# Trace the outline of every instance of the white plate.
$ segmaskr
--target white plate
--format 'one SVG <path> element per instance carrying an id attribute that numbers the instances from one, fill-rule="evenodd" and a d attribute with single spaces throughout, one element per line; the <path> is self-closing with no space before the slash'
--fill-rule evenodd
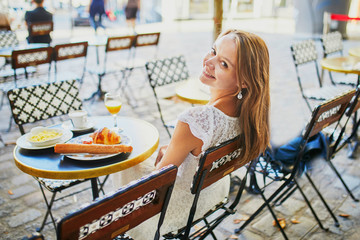
<path id="1" fill-rule="evenodd" d="M 84 161 L 88 161 L 99 160 L 109 158 L 120 154 L 122 153 L 110 154 L 90 154 L 86 153 L 84 154 L 70 154 L 64 155 L 67 157 L 76 160 Z M 93 133 L 88 133 L 90 134 L 85 134 L 78 137 L 76 137 L 70 140 L 68 143 L 82 143 L 82 140 L 85 139 L 91 135 Z M 125 145 L 131 145 L 131 139 L 127 136 L 122 133 L 118 134 L 121 136 L 121 142 L 118 144 Z"/>
<path id="2" fill-rule="evenodd" d="M 73 135 L 72 131 L 65 129 L 63 130 L 63 134 L 60 140 L 57 142 L 50 145 L 38 147 L 34 146 L 29 142 L 27 141 L 27 137 L 30 133 L 23 135 L 17 139 L 16 144 L 20 147 L 25 149 L 34 150 L 44 149 L 54 147 L 56 143 L 63 143 L 71 139 Z"/>
<path id="3" fill-rule="evenodd" d="M 80 132 L 87 131 L 91 129 L 95 126 L 94 122 L 90 121 L 88 121 L 87 126 L 84 128 L 74 128 L 74 127 L 71 121 L 67 121 L 62 124 L 62 128 L 70 130 L 74 132 Z"/>

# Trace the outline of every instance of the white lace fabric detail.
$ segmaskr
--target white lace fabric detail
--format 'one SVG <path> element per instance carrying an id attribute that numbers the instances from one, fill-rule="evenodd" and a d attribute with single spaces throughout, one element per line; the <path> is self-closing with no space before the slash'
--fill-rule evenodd
<path id="1" fill-rule="evenodd" d="M 238 118 L 230 117 L 226 115 L 215 107 L 206 105 L 191 108 L 179 115 L 178 120 L 188 124 L 193 135 L 203 141 L 202 151 L 219 144 L 240 134 L 240 130 Z M 179 167 L 176 181 L 161 230 L 162 235 L 185 226 L 194 197 L 190 190 L 194 175 L 201 155 L 195 156 L 190 153 Z M 217 204 L 224 200 L 229 195 L 230 179 L 228 176 L 213 184 L 201 191 L 195 216 L 196 219 L 202 216 Z M 134 179 L 139 178 L 154 169 L 154 159 L 149 159 L 116 175 L 119 178 L 114 177 L 114 182 L 118 184 L 125 184 Z M 159 215 L 158 215 L 144 222 L 128 232 L 131 237 L 138 240 L 147 240 L 154 236 Z"/>

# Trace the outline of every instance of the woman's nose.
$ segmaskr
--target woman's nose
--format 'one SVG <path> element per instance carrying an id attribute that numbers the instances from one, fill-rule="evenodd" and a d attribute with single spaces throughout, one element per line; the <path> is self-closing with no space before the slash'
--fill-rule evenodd
<path id="1" fill-rule="evenodd" d="M 210 68 L 214 68 L 213 58 L 209 58 L 205 60 L 205 66 L 209 67 Z"/>

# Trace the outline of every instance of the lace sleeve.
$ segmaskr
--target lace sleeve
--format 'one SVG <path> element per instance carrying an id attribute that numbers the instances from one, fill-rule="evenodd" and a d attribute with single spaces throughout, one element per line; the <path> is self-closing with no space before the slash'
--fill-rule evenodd
<path id="1" fill-rule="evenodd" d="M 178 116 L 178 120 L 180 121 L 188 124 L 193 135 L 201 140 L 202 140 L 203 144 L 202 149 L 203 150 L 207 149 L 209 146 L 211 141 L 211 137 L 214 130 L 214 122 L 213 111 L 207 106 L 200 106 L 198 107 L 193 107 L 185 111 Z"/>

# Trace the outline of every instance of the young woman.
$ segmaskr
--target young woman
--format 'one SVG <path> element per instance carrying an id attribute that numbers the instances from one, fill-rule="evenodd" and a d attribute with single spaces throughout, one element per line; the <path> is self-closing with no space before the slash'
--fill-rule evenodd
<path id="1" fill-rule="evenodd" d="M 193 198 L 190 188 L 200 155 L 205 150 L 222 142 L 233 138 L 239 134 L 243 143 L 241 156 L 249 161 L 257 157 L 269 145 L 269 111 L 270 107 L 269 84 L 269 59 L 268 50 L 263 40 L 254 34 L 237 30 L 228 30 L 220 35 L 204 58 L 200 81 L 210 87 L 211 99 L 207 105 L 190 108 L 179 116 L 176 128 L 168 146 L 161 147 L 155 163 L 157 169 L 170 164 L 179 166 L 177 178 L 173 192 L 161 230 L 161 235 L 185 226 Z M 203 215 L 214 206 L 225 198 L 229 194 L 230 180 L 228 176 L 211 185 L 202 191 L 198 203 L 195 219 Z M 155 217 L 141 224 L 128 233 L 135 239 L 148 239 L 153 236 L 158 218 Z M 129 179 L 134 180 L 152 169 L 146 161 L 141 164 L 119 174 L 126 184 Z"/>

